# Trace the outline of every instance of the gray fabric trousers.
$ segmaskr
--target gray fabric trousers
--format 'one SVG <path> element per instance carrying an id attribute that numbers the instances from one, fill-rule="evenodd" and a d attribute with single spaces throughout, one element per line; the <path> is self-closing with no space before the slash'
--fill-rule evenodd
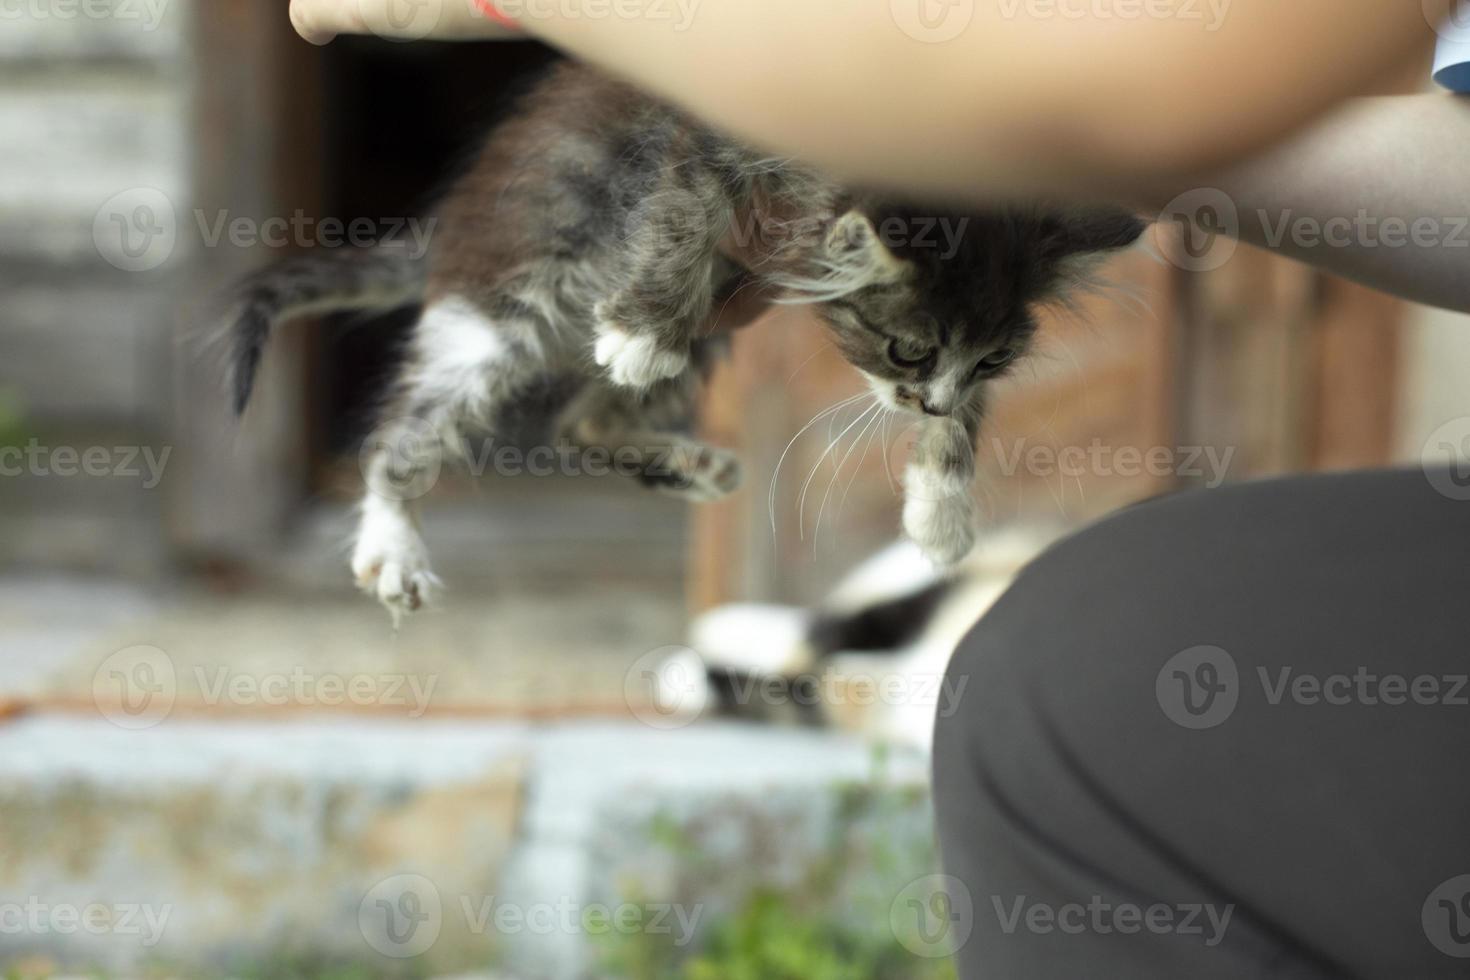
<path id="1" fill-rule="evenodd" d="M 1352 977 L 1392 980 L 1470 976 L 1470 530 L 1470 503 L 1437 491 L 1423 471 L 1290 479 L 1174 496 L 1128 510 L 1056 546 L 1036 562 L 961 644 L 946 689 L 965 693 L 938 721 L 934 759 L 935 800 L 960 976 L 966 980 L 1097 980 Z"/>

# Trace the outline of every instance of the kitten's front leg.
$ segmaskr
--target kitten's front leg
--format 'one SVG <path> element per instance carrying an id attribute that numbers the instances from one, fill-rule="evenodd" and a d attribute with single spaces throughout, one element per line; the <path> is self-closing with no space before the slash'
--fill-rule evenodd
<path id="1" fill-rule="evenodd" d="M 660 190 L 630 220 L 630 229 L 624 243 L 625 283 L 611 298 L 597 305 L 595 358 L 617 385 L 643 388 L 684 373 L 690 365 L 690 345 L 711 312 L 713 276 L 717 247 L 729 224 L 729 208 L 721 187 L 713 180 L 689 180 L 688 185 Z"/>
<path id="2" fill-rule="evenodd" d="M 926 417 L 920 424 L 919 434 L 904 478 L 905 498 L 903 529 L 937 565 L 951 565 L 965 557 L 974 545 L 976 534 L 975 504 L 971 491 L 975 471 L 974 444 L 978 428 L 977 415 L 972 419 Z"/>

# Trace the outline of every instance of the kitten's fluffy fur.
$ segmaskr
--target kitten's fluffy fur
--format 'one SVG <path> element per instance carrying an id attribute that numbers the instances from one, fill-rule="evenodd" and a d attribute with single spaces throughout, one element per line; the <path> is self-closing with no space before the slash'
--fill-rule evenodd
<path id="1" fill-rule="evenodd" d="M 537 87 L 516 116 L 498 129 L 440 206 L 428 255 L 421 263 L 391 249 L 298 258 L 263 271 L 233 293 L 234 394 L 243 412 L 270 328 L 294 316 L 328 310 L 423 304 L 409 356 L 378 431 L 352 566 L 357 582 L 398 616 L 425 603 L 436 583 L 412 508 L 419 477 L 459 450 L 466 432 L 489 429 L 533 396 L 555 395 L 559 436 L 579 445 L 636 454 L 635 475 L 662 489 L 696 499 L 715 499 L 737 488 L 740 467 L 730 454 L 683 436 L 701 367 L 713 345 L 701 332 L 717 301 L 753 284 L 817 305 L 845 358 L 865 374 L 887 407 L 916 412 L 921 429 L 906 481 L 905 529 L 935 561 L 952 562 L 967 553 L 975 537 L 969 485 L 985 384 L 1026 348 L 1034 329 L 1030 309 L 1067 286 L 1077 260 L 1133 242 L 1143 226 L 1126 213 L 1013 208 L 980 213 L 937 212 L 847 191 L 811 171 L 764 155 L 589 69 L 564 64 Z"/>

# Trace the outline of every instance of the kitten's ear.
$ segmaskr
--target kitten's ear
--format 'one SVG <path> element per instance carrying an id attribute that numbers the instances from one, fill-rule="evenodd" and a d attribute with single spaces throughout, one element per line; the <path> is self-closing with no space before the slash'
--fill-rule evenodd
<path id="1" fill-rule="evenodd" d="M 827 236 L 825 244 L 827 255 L 834 265 L 852 269 L 871 281 L 894 282 L 904 275 L 906 266 L 882 241 L 871 220 L 856 209 L 848 211 L 836 220 Z"/>
<path id="2" fill-rule="evenodd" d="M 1059 259 L 1082 254 L 1119 250 L 1131 245 L 1146 231 L 1147 223 L 1131 213 L 1112 209 L 1091 209 L 1072 212 L 1058 220 L 1054 239 L 1055 257 Z"/>

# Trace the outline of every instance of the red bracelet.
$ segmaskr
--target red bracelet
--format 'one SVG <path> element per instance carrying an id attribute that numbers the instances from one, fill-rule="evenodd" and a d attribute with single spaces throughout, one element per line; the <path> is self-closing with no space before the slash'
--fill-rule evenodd
<path id="1" fill-rule="evenodd" d="M 522 29 L 518 22 L 500 10 L 496 5 L 495 0 L 474 0 L 476 6 L 485 16 L 499 25 L 513 31 L 518 32 Z"/>

